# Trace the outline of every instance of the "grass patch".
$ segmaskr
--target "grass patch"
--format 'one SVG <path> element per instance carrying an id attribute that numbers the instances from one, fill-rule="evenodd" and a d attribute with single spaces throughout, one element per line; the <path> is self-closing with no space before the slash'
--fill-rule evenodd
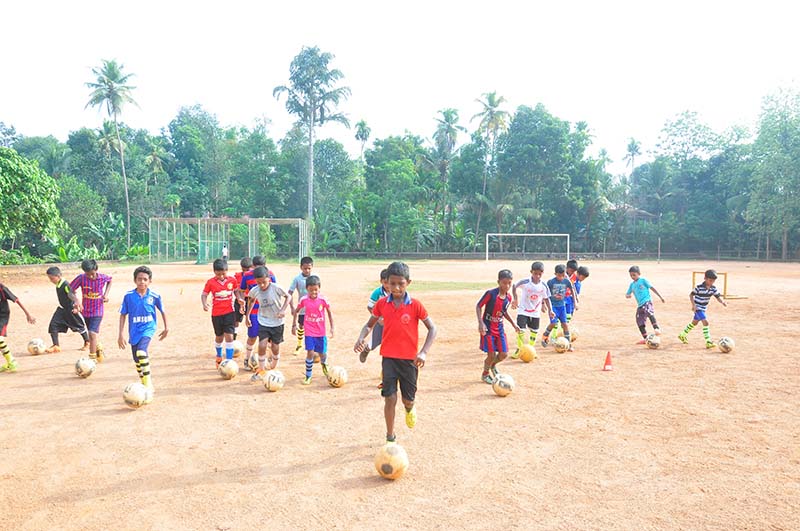
<path id="1" fill-rule="evenodd" d="M 409 288 L 409 292 L 424 291 L 452 291 L 475 290 L 484 290 L 492 288 L 485 282 L 466 282 L 444 281 L 413 280 Z"/>

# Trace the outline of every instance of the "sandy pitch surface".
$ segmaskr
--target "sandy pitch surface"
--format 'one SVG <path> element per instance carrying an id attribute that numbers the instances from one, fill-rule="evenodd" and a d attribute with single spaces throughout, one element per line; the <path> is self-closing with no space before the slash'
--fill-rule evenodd
<path id="1" fill-rule="evenodd" d="M 365 304 L 383 263 L 319 263 L 316 268 L 334 312 L 337 333 L 329 342 L 331 362 L 347 367 L 351 381 L 342 389 L 329 388 L 316 365 L 313 385 L 302 387 L 303 360 L 292 355 L 294 337 L 287 338 L 280 365 L 288 381 L 283 391 L 269 394 L 243 371 L 233 381 L 223 381 L 214 370 L 210 319 L 198 300 L 211 266 L 155 265 L 153 289 L 163 295 L 170 320 L 170 337 L 150 346 L 156 396 L 154 403 L 135 412 L 124 407 L 120 391 L 137 377 L 129 352 L 115 348 L 119 304 L 125 291 L 133 288 L 132 266 L 110 267 L 114 282 L 101 336 L 110 356 L 87 381 L 72 372 L 81 341 L 75 333 L 62 337 L 63 353 L 33 357 L 24 350 L 30 337 L 44 337 L 56 300 L 43 271 L 1 270 L 2 278 L 39 319 L 31 326 L 13 304 L 9 340 L 22 368 L 15 374 L 0 374 L 0 498 L 0 529 L 159 529 L 237 530 L 242 529 L 798 529 L 800 525 L 800 367 L 798 363 L 800 288 L 798 265 L 684 263 L 641 263 L 643 273 L 667 299 L 655 312 L 666 334 L 658 352 L 636 346 L 635 303 L 623 297 L 628 284 L 627 262 L 593 263 L 576 319 L 581 335 L 571 355 L 538 348 L 540 359 L 530 364 L 511 360 L 500 367 L 516 379 L 517 388 L 508 398 L 499 398 L 479 379 L 481 368 L 474 304 L 484 290 L 493 287 L 498 268 L 511 267 L 517 280 L 527 274 L 528 262 L 411 262 L 412 279 L 427 289 L 410 291 L 426 305 L 441 332 L 419 381 L 417 428 L 408 431 L 399 415 L 398 437 L 412 464 L 404 478 L 391 483 L 377 476 L 371 462 L 384 437 L 382 402 L 376 388 L 380 368 L 378 355 L 361 365 L 351 347 L 367 316 Z M 712 301 L 709 313 L 713 336 L 734 336 L 738 348 L 730 355 L 704 349 L 701 330 L 693 330 L 687 347 L 675 338 L 691 316 L 688 298 L 692 271 L 713 266 L 731 273 L 730 291 L 750 298 L 730 301 L 728 309 Z M 284 288 L 298 271 L 293 263 L 273 267 Z M 613 355 L 614 372 L 600 372 L 607 350 Z"/>

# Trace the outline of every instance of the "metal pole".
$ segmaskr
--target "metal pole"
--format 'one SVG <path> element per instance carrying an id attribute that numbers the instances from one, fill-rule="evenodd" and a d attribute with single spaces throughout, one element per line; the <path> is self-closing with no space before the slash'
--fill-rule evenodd
<path id="1" fill-rule="evenodd" d="M 660 265 L 661 255 L 661 237 L 659 237 L 658 240 L 658 262 Z"/>

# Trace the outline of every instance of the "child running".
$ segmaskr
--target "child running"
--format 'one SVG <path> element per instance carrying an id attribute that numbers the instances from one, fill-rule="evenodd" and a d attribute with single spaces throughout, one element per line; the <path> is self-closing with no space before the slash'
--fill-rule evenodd
<path id="1" fill-rule="evenodd" d="M 98 263 L 93 259 L 82 260 L 81 269 L 85 272 L 76 277 L 69 285 L 73 292 L 81 291 L 81 303 L 76 306 L 85 320 L 89 333 L 90 342 L 89 347 L 89 357 L 103 363 L 104 357 L 104 350 L 99 341 L 99 332 L 104 313 L 104 304 L 109 300 L 108 295 L 112 282 L 112 277 L 98 272 Z"/>
<path id="2" fill-rule="evenodd" d="M 481 379 L 488 384 L 493 384 L 497 375 L 496 365 L 505 359 L 508 351 L 507 341 L 502 320 L 506 319 L 511 323 L 517 334 L 521 333 L 520 329 L 506 311 L 511 303 L 509 293 L 512 286 L 513 278 L 512 272 L 506 268 L 498 272 L 498 287 L 486 291 L 476 304 L 476 314 L 479 326 L 480 340 L 480 348 L 486 355 Z"/>
<path id="3" fill-rule="evenodd" d="M 215 358 L 217 368 L 222 361 L 223 343 L 224 339 L 225 354 L 227 359 L 233 359 L 234 352 L 233 341 L 233 335 L 235 331 L 235 319 L 233 307 L 235 284 L 235 278 L 228 276 L 228 265 L 223 259 L 216 259 L 213 263 L 214 276 L 207 281 L 201 295 L 201 301 L 204 311 L 208 311 L 211 306 L 211 315 L 215 338 Z M 212 304 L 208 305 L 208 295 L 212 295 Z"/>
<path id="4" fill-rule="evenodd" d="M 120 310 L 120 315 L 118 333 L 118 347 L 123 350 L 127 345 L 123 335 L 126 317 L 129 325 L 129 341 L 133 359 L 141 382 L 149 391 L 146 396 L 145 403 L 152 403 L 154 390 L 150 371 L 149 352 L 149 345 L 157 329 L 157 309 L 161 314 L 165 329 L 159 334 L 159 340 L 165 339 L 168 334 L 168 326 L 161 296 L 149 289 L 152 279 L 152 272 L 148 266 L 138 266 L 133 273 L 136 289 L 128 291 L 124 296 Z"/>
<path id="5" fill-rule="evenodd" d="M 259 336 L 258 302 L 255 302 L 252 306 L 250 312 L 250 319 L 246 321 L 248 339 L 246 343 L 246 351 L 244 364 L 246 368 L 256 372 L 258 366 L 257 357 L 257 348 L 255 357 L 252 352 Z M 243 273 L 239 287 L 239 296 L 244 299 L 247 299 L 249 292 L 257 284 L 254 274 L 255 268 L 262 267 L 266 268 L 264 256 L 257 255 L 252 258 L 252 268 L 248 271 Z M 267 269 L 267 273 L 272 283 L 277 281 L 273 273 Z M 247 300 L 242 305 L 241 313 L 244 315 L 245 308 L 247 307 Z"/>
<path id="6" fill-rule="evenodd" d="M 375 304 L 371 317 L 362 329 L 354 347 L 356 353 L 362 352 L 366 345 L 365 339 L 381 317 L 385 320 L 381 349 L 383 386 L 380 393 L 385 398 L 384 413 L 386 428 L 386 442 L 391 443 L 396 442 L 395 425 L 395 416 L 398 381 L 406 413 L 405 418 L 406 424 L 410 429 L 416 425 L 417 417 L 415 406 L 415 399 L 419 369 L 425 365 L 427 354 L 436 336 L 436 327 L 421 302 L 411 298 L 406 289 L 411 283 L 409 267 L 403 262 L 394 262 L 387 268 L 389 296 L 381 299 Z M 418 351 L 418 326 L 420 320 L 427 327 L 427 334 L 423 347 Z"/>
<path id="7" fill-rule="evenodd" d="M 660 335 L 661 331 L 655 317 L 653 304 L 651 298 L 650 291 L 652 290 L 660 299 L 663 304 L 665 301 L 661 294 L 641 275 L 639 266 L 631 266 L 628 271 L 632 280 L 626 293 L 626 298 L 631 298 L 632 293 L 634 295 L 637 303 L 636 320 L 642 339 L 637 342 L 637 344 L 646 344 L 647 333 L 646 324 L 646 320 L 649 319 L 656 335 Z"/>
<path id="8" fill-rule="evenodd" d="M 312 257 L 304 256 L 300 262 L 300 268 L 301 272 L 291 282 L 288 292 L 290 300 L 290 309 L 293 315 L 292 334 L 297 336 L 297 345 L 293 354 L 297 355 L 302 349 L 304 344 L 303 339 L 305 330 L 304 325 L 305 313 L 305 309 L 299 312 L 295 312 L 295 308 L 293 302 L 293 294 L 297 290 L 298 298 L 298 306 L 300 300 L 307 295 L 306 284 L 313 268 L 314 263 Z"/>
<path id="9" fill-rule="evenodd" d="M 727 307 L 727 303 L 714 285 L 717 275 L 713 269 L 710 269 L 705 272 L 703 282 L 699 284 L 691 291 L 689 296 L 694 314 L 693 319 L 678 336 L 679 340 L 684 344 L 688 344 L 688 333 L 701 321 L 703 325 L 703 333 L 705 340 L 707 349 L 714 348 L 716 344 L 711 337 L 709 325 L 706 314 L 707 307 L 712 296 L 725 307 Z"/>
<path id="10" fill-rule="evenodd" d="M 12 355 L 7 342 L 7 329 L 10 317 L 10 310 L 9 301 L 14 302 L 22 309 L 26 316 L 28 324 L 35 324 L 36 320 L 28 311 L 21 302 L 4 284 L 0 283 L 0 353 L 6 361 L 0 367 L 0 372 L 15 372 L 18 368 L 18 363 Z"/>
<path id="11" fill-rule="evenodd" d="M 555 316 L 552 310 L 550 300 L 551 293 L 546 283 L 541 281 L 544 271 L 544 264 L 538 261 L 531 264 L 531 278 L 523 279 L 512 286 L 512 309 L 517 309 L 517 326 L 519 330 L 517 334 L 517 348 L 511 356 L 514 360 L 520 357 L 520 350 L 526 342 L 526 331 L 529 331 L 529 343 L 535 345 L 540 325 L 541 309 L 545 308 L 550 319 Z"/>
<path id="12" fill-rule="evenodd" d="M 556 324 L 560 322 L 563 329 L 564 337 L 568 340 L 570 340 L 570 334 L 566 311 L 566 295 L 568 290 L 571 290 L 575 299 L 573 308 L 577 311 L 579 299 L 574 286 L 571 281 L 566 275 L 565 265 L 559 264 L 555 266 L 555 276 L 546 283 L 551 294 L 550 299 L 552 315 L 550 322 L 543 335 L 541 343 L 543 347 L 547 347 L 549 343 L 549 337 Z M 567 351 L 574 351 L 570 341 L 570 345 Z"/>
<path id="13" fill-rule="evenodd" d="M 90 347 L 89 335 L 85 320 L 77 310 L 78 301 L 68 282 L 63 279 L 60 268 L 53 266 L 46 270 L 47 277 L 56 287 L 58 305 L 49 323 L 48 331 L 52 340 L 52 346 L 46 349 L 45 353 L 52 353 L 61 352 L 59 340 L 59 334 L 71 330 L 80 334 L 84 340 L 84 345 L 80 350 L 86 351 Z"/>
<path id="14" fill-rule="evenodd" d="M 258 303 L 258 336 L 259 340 L 258 353 L 258 366 L 251 378 L 252 382 L 262 381 L 266 372 L 266 348 L 270 346 L 269 369 L 276 369 L 280 358 L 279 348 L 284 339 L 284 319 L 289 300 L 287 293 L 273 281 L 267 269 L 263 265 L 254 269 L 253 274 L 256 284 L 248 293 L 248 301 L 246 315 L 246 325 L 250 328 L 252 317 L 250 311 L 253 305 Z"/>
<path id="15" fill-rule="evenodd" d="M 296 317 L 300 312 L 305 311 L 305 348 L 307 352 L 305 363 L 305 377 L 302 385 L 309 385 L 312 380 L 313 363 L 316 355 L 319 356 L 324 375 L 328 376 L 327 353 L 327 341 L 325 323 L 325 313 L 326 311 L 330 325 L 330 337 L 334 337 L 334 326 L 330 306 L 326 299 L 320 294 L 321 284 L 319 277 L 311 274 L 305 281 L 307 294 L 300 299 L 296 308 L 292 311 Z"/>

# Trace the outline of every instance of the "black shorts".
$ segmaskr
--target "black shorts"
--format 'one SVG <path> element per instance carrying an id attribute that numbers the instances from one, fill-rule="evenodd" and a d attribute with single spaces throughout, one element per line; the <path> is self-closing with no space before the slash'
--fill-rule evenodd
<path id="1" fill-rule="evenodd" d="M 382 357 L 382 384 L 381 395 L 385 397 L 391 396 L 397 393 L 397 385 L 399 381 L 402 398 L 407 401 L 414 402 L 417 389 L 418 368 L 414 365 L 414 360 L 401 359 Z"/>
<path id="2" fill-rule="evenodd" d="M 0 337 L 5 337 L 7 334 L 7 326 L 9 321 L 9 317 L 2 317 L 4 318 L 0 318 Z"/>
<path id="3" fill-rule="evenodd" d="M 238 326 L 242 322 L 244 318 L 244 314 L 240 312 L 242 308 L 237 298 L 234 302 L 234 314 L 235 324 Z"/>
<path id="4" fill-rule="evenodd" d="M 284 325 L 280 325 L 275 327 L 270 327 L 259 325 L 258 336 L 260 341 L 267 339 L 274 344 L 281 344 L 284 340 Z"/>
<path id="5" fill-rule="evenodd" d="M 540 324 L 540 317 L 535 317 L 518 314 L 516 320 L 517 318 L 517 326 L 522 329 L 526 328 L 532 330 L 539 330 Z"/>
<path id="6" fill-rule="evenodd" d="M 59 306 L 54 313 L 49 324 L 48 333 L 64 333 L 70 330 L 82 334 L 88 331 L 86 323 L 82 315 L 71 312 Z"/>
<path id="7" fill-rule="evenodd" d="M 235 312 L 231 312 L 223 315 L 212 316 L 212 320 L 215 336 L 221 336 L 225 334 L 232 334 L 236 331 Z"/>

